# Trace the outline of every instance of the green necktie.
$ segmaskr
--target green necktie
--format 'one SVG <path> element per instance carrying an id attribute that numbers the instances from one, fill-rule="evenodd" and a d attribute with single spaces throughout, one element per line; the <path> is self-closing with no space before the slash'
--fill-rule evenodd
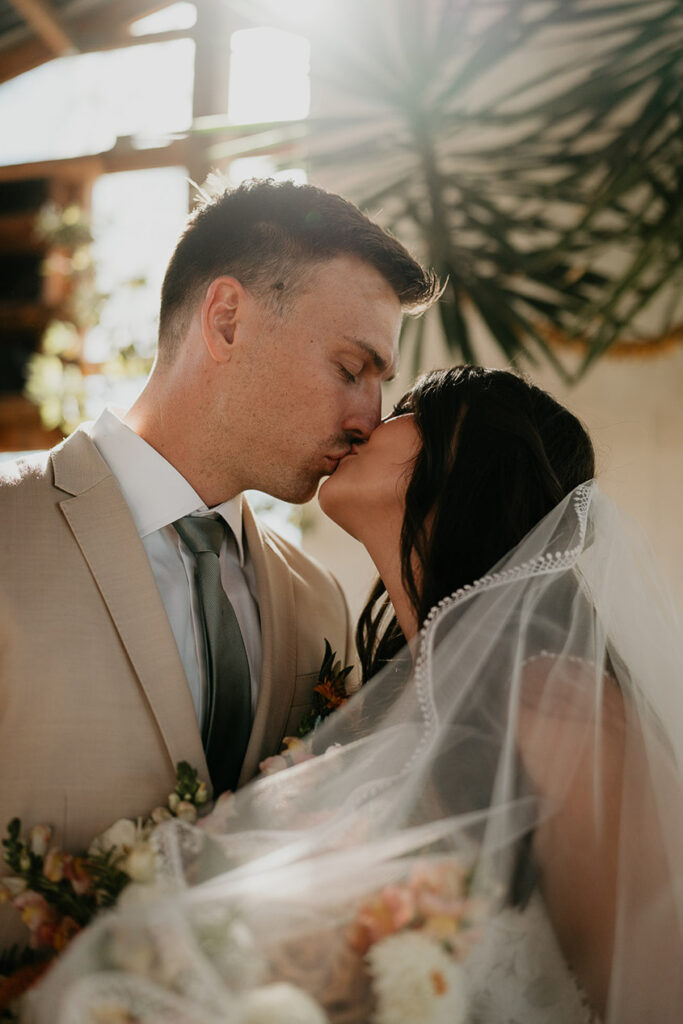
<path id="1" fill-rule="evenodd" d="M 222 586 L 220 573 L 219 554 L 226 530 L 223 520 L 196 516 L 185 516 L 173 524 L 180 537 L 194 555 L 196 560 L 195 581 L 203 639 L 207 692 L 207 708 L 202 737 L 215 797 L 225 790 L 236 788 L 251 728 L 251 686 L 249 666 L 243 640 L 235 612 Z"/>

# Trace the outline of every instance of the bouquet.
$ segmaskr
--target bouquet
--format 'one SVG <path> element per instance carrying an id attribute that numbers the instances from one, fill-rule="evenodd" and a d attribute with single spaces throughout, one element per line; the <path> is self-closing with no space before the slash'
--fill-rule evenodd
<path id="1" fill-rule="evenodd" d="M 73 937 L 89 924 L 99 912 L 115 905 L 125 889 L 132 884 L 145 885 L 155 876 L 155 854 L 151 841 L 152 834 L 158 825 L 173 818 L 193 822 L 208 808 L 208 788 L 186 761 L 177 764 L 176 787 L 168 797 L 166 805 L 156 807 L 143 820 L 120 819 L 94 840 L 87 851 L 74 856 L 51 844 L 53 831 L 49 825 L 39 824 L 30 829 L 27 837 L 22 837 L 20 819 L 14 818 L 8 824 L 6 838 L 2 840 L 5 862 L 14 874 L 0 878 L 0 902 L 9 903 L 18 911 L 30 934 L 29 945 L 24 950 L 15 946 L 0 954 L 0 1011 L 5 1012 L 45 971 L 55 957 L 65 949 Z"/>
<path id="2" fill-rule="evenodd" d="M 30 931 L 29 948 L 8 950 L 0 959 L 0 1008 L 4 1019 L 15 1019 L 30 988 L 103 909 L 120 907 L 97 934 L 101 977 L 115 979 L 114 988 L 90 993 L 91 1019 L 116 1024 L 224 1019 L 229 1005 L 241 1024 L 322 1024 L 339 1021 L 340 992 L 346 1005 L 343 1020 L 384 1024 L 459 1024 L 468 1007 L 461 963 L 479 936 L 479 927 L 488 905 L 473 892 L 474 862 L 465 863 L 454 855 L 434 857 L 425 853 L 393 865 L 387 885 L 372 875 L 352 893 L 341 891 L 330 904 L 332 915 L 328 920 L 324 892 L 313 935 L 263 942 L 238 891 L 235 899 L 195 906 L 182 902 L 181 890 L 189 883 L 226 871 L 220 843 L 231 843 L 224 822 L 239 818 L 239 798 L 224 793 L 212 815 L 206 785 L 186 761 L 177 765 L 177 784 L 164 806 L 155 807 L 145 819 L 121 819 L 94 840 L 86 852 L 74 856 L 52 845 L 52 829 L 38 824 L 24 838 L 18 818 L 8 823 L 4 859 L 15 874 L 0 880 L 0 898 L 14 905 Z M 312 757 L 302 738 L 348 699 L 345 683 L 351 667 L 342 668 L 327 640 L 311 712 L 302 723 L 298 736 L 285 739 L 283 752 L 262 762 L 262 772 L 267 775 Z M 168 877 L 163 852 L 174 846 L 183 849 L 182 876 L 166 925 L 144 926 L 140 917 L 126 913 L 126 905 L 166 895 L 173 880 Z M 222 982 L 221 991 L 199 984 L 195 968 L 198 956 Z M 284 905 L 296 906 L 296 897 L 288 893 L 287 872 L 281 877 L 263 876 L 266 885 L 284 886 Z M 336 980 L 315 969 L 323 941 L 328 944 L 323 960 L 335 965 Z M 154 992 L 154 1015 L 140 993 Z"/>

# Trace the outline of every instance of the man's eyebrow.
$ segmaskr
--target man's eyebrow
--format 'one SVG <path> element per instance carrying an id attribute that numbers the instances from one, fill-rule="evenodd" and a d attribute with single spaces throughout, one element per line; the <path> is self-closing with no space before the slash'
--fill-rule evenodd
<path id="1" fill-rule="evenodd" d="M 386 378 L 387 382 L 394 379 L 395 371 L 392 364 L 388 363 L 377 351 L 371 344 L 364 340 L 353 336 L 348 336 L 344 335 L 345 340 L 353 344 L 364 352 L 371 360 L 376 369 L 382 373 L 386 373 L 391 370 L 391 375 Z"/>

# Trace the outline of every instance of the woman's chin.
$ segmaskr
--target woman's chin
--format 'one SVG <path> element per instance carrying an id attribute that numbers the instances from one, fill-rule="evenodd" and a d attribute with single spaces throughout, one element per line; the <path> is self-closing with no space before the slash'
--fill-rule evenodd
<path id="1" fill-rule="evenodd" d="M 335 498 L 333 480 L 333 474 L 323 480 L 317 492 L 317 500 L 322 511 L 330 518 L 336 521 L 335 514 L 335 508 L 337 504 Z"/>
<path id="2" fill-rule="evenodd" d="M 353 537 L 354 535 L 352 506 L 348 495 L 344 495 L 340 486 L 334 481 L 334 474 L 323 481 L 318 491 L 317 497 L 320 508 L 325 515 Z"/>

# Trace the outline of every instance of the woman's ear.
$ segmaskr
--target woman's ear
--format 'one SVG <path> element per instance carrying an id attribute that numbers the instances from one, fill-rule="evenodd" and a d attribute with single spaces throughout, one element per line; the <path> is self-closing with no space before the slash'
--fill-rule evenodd
<path id="1" fill-rule="evenodd" d="M 203 338 L 211 358 L 217 363 L 224 363 L 231 360 L 237 325 L 246 297 L 244 288 L 238 280 L 232 277 L 225 276 L 214 279 L 207 289 L 200 311 L 200 319 Z"/>

